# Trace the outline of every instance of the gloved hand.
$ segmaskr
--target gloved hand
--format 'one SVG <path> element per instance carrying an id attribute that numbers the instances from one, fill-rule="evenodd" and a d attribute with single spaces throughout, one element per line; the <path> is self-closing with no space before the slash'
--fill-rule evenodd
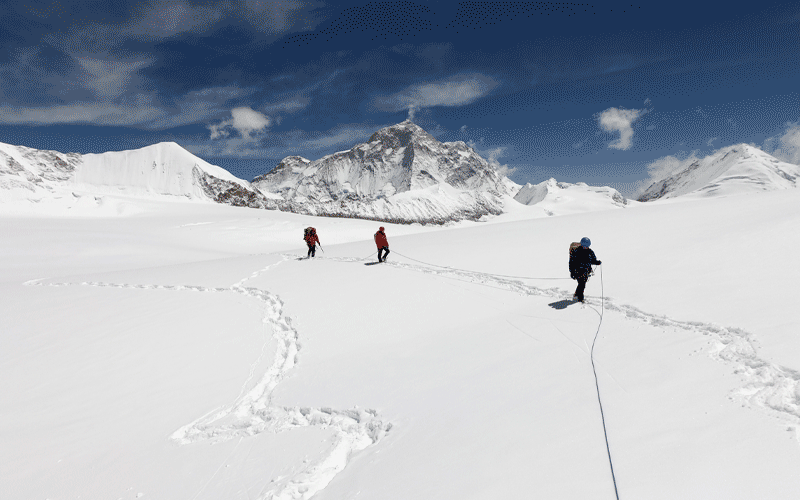
<path id="1" fill-rule="evenodd" d="M 598 260 L 596 265 L 601 265 L 602 263 L 602 262 Z"/>

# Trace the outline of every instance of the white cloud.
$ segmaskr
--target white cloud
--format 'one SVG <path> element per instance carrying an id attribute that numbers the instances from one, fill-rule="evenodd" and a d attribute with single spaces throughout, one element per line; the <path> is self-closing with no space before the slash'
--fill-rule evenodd
<path id="1" fill-rule="evenodd" d="M 251 133 L 263 130 L 270 126 L 271 122 L 268 116 L 247 107 L 238 107 L 231 110 L 233 122 L 231 126 L 235 129 L 244 137 L 249 137 Z"/>
<path id="2" fill-rule="evenodd" d="M 644 114 L 646 110 L 627 109 L 615 108 L 610 108 L 599 114 L 598 119 L 599 124 L 602 130 L 612 133 L 618 132 L 620 137 L 609 144 L 609 148 L 624 150 L 630 149 L 632 143 L 632 139 L 634 132 L 632 126 L 634 122 Z"/>
<path id="3" fill-rule="evenodd" d="M 786 131 L 779 137 L 773 137 L 764 142 L 764 150 L 781 160 L 790 163 L 800 165 L 800 122 L 791 122 L 786 124 Z"/>
<path id="4" fill-rule="evenodd" d="M 469 104 L 486 95 L 499 84 L 490 77 L 478 74 L 455 75 L 447 79 L 432 82 L 413 85 L 397 93 L 376 99 L 374 104 L 379 110 L 396 112 L 405 109 L 409 110 L 410 118 L 413 119 L 414 112 L 419 109 L 437 106 L 460 106 Z"/>
<path id="5" fill-rule="evenodd" d="M 706 144 L 710 147 L 713 146 L 713 143 L 718 140 L 719 140 L 719 137 L 713 137 L 708 140 Z"/>
<path id="6" fill-rule="evenodd" d="M 252 134 L 266 130 L 272 123 L 269 117 L 248 107 L 238 107 L 231 110 L 231 118 L 220 123 L 208 125 L 211 135 L 211 139 L 217 139 L 230 136 L 230 129 L 236 130 L 244 141 L 248 141 L 253 139 Z"/>

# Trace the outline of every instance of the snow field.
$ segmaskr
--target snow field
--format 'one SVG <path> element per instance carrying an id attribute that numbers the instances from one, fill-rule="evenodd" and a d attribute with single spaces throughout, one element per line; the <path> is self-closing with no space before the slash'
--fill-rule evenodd
<path id="1" fill-rule="evenodd" d="M 0 368 L 3 391 L 1 459 L 15 467 L 0 479 L 0 489 L 13 498 L 279 498 L 614 498 L 589 357 L 601 305 L 606 308 L 595 356 L 617 480 L 622 498 L 794 498 L 800 489 L 800 453 L 796 358 L 798 321 L 778 259 L 764 259 L 782 245 L 792 246 L 799 199 L 789 191 L 749 197 L 649 204 L 631 209 L 549 218 L 432 229 L 386 225 L 392 251 L 387 264 L 376 265 L 372 234 L 380 224 L 228 209 L 118 219 L 101 230 L 79 219 L 30 219 L 29 233 L 17 234 L 3 248 L 2 315 L 5 323 Z M 586 235 L 603 263 L 605 302 L 599 299 L 600 274 L 589 281 L 587 305 L 565 305 L 575 283 L 566 277 L 567 246 Z M 317 227 L 326 250 L 319 259 L 297 260 L 306 251 L 299 239 L 305 224 Z M 4 228 L 21 221 L 1 219 Z M 89 250 L 105 248 L 100 258 Z M 42 246 L 52 240 L 70 244 Z"/>

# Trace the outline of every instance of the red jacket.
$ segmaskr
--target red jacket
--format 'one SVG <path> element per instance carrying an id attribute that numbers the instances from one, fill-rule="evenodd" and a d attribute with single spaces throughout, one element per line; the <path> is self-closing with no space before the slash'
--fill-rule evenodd
<path id="1" fill-rule="evenodd" d="M 304 237 L 305 240 L 308 246 L 313 246 L 320 243 L 316 233 L 312 233 L 309 235 Z"/>
<path id="2" fill-rule="evenodd" d="M 376 232 L 374 237 L 377 248 L 388 247 L 389 245 L 386 236 L 384 232 L 380 231 Z"/>

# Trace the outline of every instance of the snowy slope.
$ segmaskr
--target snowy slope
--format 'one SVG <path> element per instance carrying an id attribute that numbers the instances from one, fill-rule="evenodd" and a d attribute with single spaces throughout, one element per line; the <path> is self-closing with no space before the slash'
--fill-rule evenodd
<path id="1" fill-rule="evenodd" d="M 252 184 L 267 196 L 279 194 L 283 200 L 282 209 L 304 214 L 338 216 L 407 223 L 440 223 L 467 219 L 476 220 L 486 215 L 498 215 L 519 187 L 499 174 L 494 167 L 463 142 L 442 143 L 409 120 L 399 124 L 379 130 L 365 143 L 315 161 L 296 156 L 286 157 L 270 172 L 255 179 Z"/>
<path id="2" fill-rule="evenodd" d="M 192 199 L 209 200 L 208 195 L 196 178 L 195 169 L 221 180 L 247 187 L 247 183 L 239 179 L 220 167 L 210 164 L 190 153 L 174 142 L 165 142 L 135 150 L 82 155 L 82 161 L 73 178 L 74 186 L 89 190 L 101 189 L 110 192 L 123 192 L 136 196 L 160 195 L 183 196 Z"/>
<path id="3" fill-rule="evenodd" d="M 755 147 L 743 144 L 723 148 L 704 158 L 692 162 L 688 167 L 657 182 L 648 187 L 639 198 L 639 201 L 650 201 L 662 198 L 672 198 L 689 194 L 693 197 L 703 197 L 720 196 L 752 192 L 786 189 L 796 187 L 800 176 L 800 166 L 783 162 Z"/>
<path id="4" fill-rule="evenodd" d="M 556 181 L 552 178 L 537 184 L 525 184 L 513 198 L 524 205 L 536 205 L 544 209 L 550 215 L 560 215 L 617 208 L 626 208 L 633 204 L 614 189 L 609 187 L 596 187 L 581 183 L 574 184 Z"/>
<path id="5" fill-rule="evenodd" d="M 168 198 L 221 203 L 244 206 L 263 207 L 262 197 L 249 187 L 249 183 L 237 178 L 222 168 L 212 165 L 193 155 L 175 143 L 165 142 L 135 150 L 82 155 L 74 153 L 65 154 L 53 151 L 44 151 L 18 146 L 0 144 L 0 202 L 19 201 L 54 205 L 55 210 L 78 207 L 88 208 L 102 206 L 109 195 L 138 199 Z"/>
<path id="6" fill-rule="evenodd" d="M 657 499 L 795 500 L 800 487 L 800 322 L 784 262 L 763 256 L 800 243 L 800 190 L 783 190 L 742 197 L 720 197 L 501 223 L 463 223 L 445 228 L 385 224 L 392 252 L 387 264 L 376 265 L 372 236 L 378 223 L 203 204 L 159 203 L 157 211 L 124 219 L 0 217 L 0 311 L 4 331 L 0 339 L 0 464 L 0 491 L 10 500 L 37 498 L 345 499 L 615 498 L 592 368 L 592 350 L 620 498 Z M 588 284 L 586 306 L 568 301 L 575 283 L 567 277 L 567 244 L 588 235 L 602 264 Z M 325 249 L 318 259 L 303 260 L 302 227 L 317 226 Z M 739 243 L 719 251 L 720 234 Z"/>

